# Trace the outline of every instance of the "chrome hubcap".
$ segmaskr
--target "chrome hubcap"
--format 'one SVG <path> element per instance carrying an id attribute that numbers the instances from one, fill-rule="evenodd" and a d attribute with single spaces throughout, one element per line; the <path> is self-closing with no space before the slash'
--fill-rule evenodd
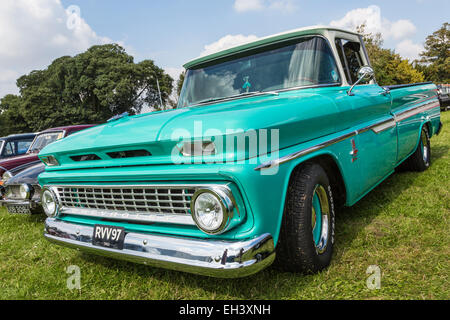
<path id="1" fill-rule="evenodd" d="M 421 141 L 422 149 L 423 161 L 426 163 L 428 163 L 429 157 L 429 152 L 428 148 L 427 137 L 425 132 L 423 132 Z"/>
<path id="2" fill-rule="evenodd" d="M 317 252 L 322 253 L 326 250 L 328 242 L 329 224 L 330 211 L 329 206 L 327 194 L 325 189 L 321 185 L 317 185 L 313 193 L 312 204 L 312 227 L 313 241 Z"/>

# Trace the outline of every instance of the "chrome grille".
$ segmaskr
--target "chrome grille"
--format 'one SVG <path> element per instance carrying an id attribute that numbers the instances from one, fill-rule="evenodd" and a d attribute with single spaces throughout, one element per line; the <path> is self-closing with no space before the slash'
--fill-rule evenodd
<path id="1" fill-rule="evenodd" d="M 131 220 L 149 222 L 162 222 L 173 223 L 194 224 L 190 212 L 190 201 L 198 187 L 164 185 L 166 186 L 56 186 L 51 188 L 56 193 L 60 203 L 61 213 L 78 215 L 91 216 L 123 220 Z"/>

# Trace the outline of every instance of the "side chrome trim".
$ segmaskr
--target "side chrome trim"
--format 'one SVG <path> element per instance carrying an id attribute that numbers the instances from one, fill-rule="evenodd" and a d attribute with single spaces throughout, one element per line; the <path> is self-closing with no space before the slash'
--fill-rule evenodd
<path id="1" fill-rule="evenodd" d="M 257 171 L 259 170 L 266 169 L 277 166 L 281 164 L 285 163 L 309 154 L 313 152 L 317 151 L 334 144 L 352 137 L 358 134 L 358 131 L 354 131 L 341 136 L 336 138 L 322 143 L 306 149 L 299 151 L 269 162 L 264 163 L 253 169 Z"/>
<path id="2" fill-rule="evenodd" d="M 394 114 L 394 115 L 396 122 L 399 122 L 414 116 L 418 114 L 435 108 L 440 107 L 439 101 L 436 97 L 435 101 L 430 102 L 424 105 L 418 107 L 414 107 L 395 113 Z"/>
<path id="3" fill-rule="evenodd" d="M 299 151 L 269 162 L 263 163 L 254 169 L 257 171 L 274 167 L 279 165 L 304 156 L 352 137 L 370 130 L 377 134 L 394 127 L 401 121 L 414 116 L 418 114 L 440 106 L 439 101 L 436 99 L 433 101 L 424 105 L 413 107 L 407 110 L 402 111 L 395 114 L 390 118 L 351 132 L 330 140 L 321 143 L 312 147 Z"/>
<path id="4" fill-rule="evenodd" d="M 68 247 L 77 249 L 91 253 L 142 264 L 179 271 L 220 278 L 232 278 L 245 277 L 256 273 L 272 264 L 275 258 L 275 248 L 273 239 L 270 234 L 264 234 L 252 239 L 239 241 L 227 241 L 208 239 L 208 240 L 148 234 L 128 232 L 125 236 L 123 250 L 94 246 L 92 242 L 94 230 L 93 226 L 88 226 L 69 223 L 49 217 L 45 223 L 45 238 L 51 242 Z"/>

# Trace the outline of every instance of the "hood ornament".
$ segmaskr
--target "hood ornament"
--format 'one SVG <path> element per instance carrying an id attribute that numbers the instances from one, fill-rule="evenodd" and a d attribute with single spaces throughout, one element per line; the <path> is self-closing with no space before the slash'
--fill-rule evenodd
<path id="1" fill-rule="evenodd" d="M 107 120 L 107 122 L 110 122 L 118 120 L 123 118 L 129 116 L 129 113 L 127 112 L 125 112 L 119 115 L 117 115 Z"/>

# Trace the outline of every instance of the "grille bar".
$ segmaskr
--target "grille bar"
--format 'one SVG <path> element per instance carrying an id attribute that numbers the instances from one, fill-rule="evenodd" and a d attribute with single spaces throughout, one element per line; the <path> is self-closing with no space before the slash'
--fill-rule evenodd
<path id="1" fill-rule="evenodd" d="M 175 223 L 182 224 L 195 225 L 190 213 L 190 201 L 196 190 L 206 186 L 196 185 L 141 185 L 103 186 L 97 185 L 93 186 L 81 185 L 77 186 L 71 185 L 66 186 L 52 186 L 53 191 L 55 192 L 58 198 L 60 206 L 60 213 L 67 214 L 123 220 L 150 222 Z"/>

